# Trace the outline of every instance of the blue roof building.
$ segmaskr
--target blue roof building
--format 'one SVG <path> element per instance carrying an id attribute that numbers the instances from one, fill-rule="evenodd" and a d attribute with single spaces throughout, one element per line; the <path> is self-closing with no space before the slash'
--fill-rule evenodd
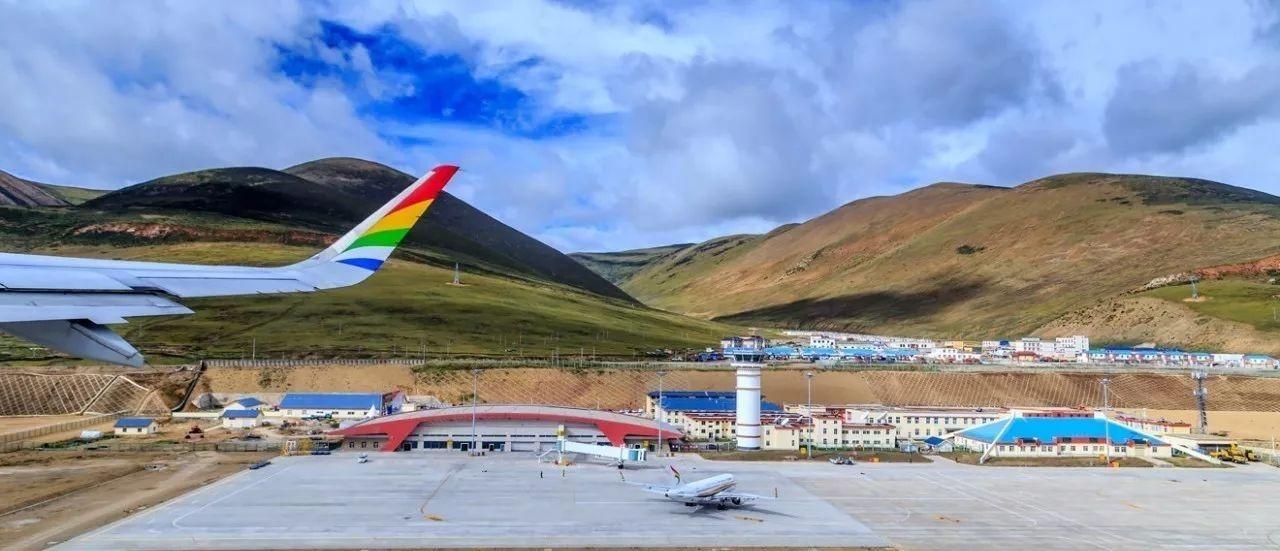
<path id="1" fill-rule="evenodd" d="M 128 436 L 143 436 L 155 434 L 158 429 L 158 424 L 155 419 L 150 418 L 130 417 L 125 417 L 117 420 L 114 425 L 114 434 Z"/>
<path id="2" fill-rule="evenodd" d="M 157 422 L 151 418 L 130 418 L 126 417 L 117 420 L 114 425 L 115 428 L 146 428 Z"/>
<path id="3" fill-rule="evenodd" d="M 977 451 L 990 451 L 991 456 L 1034 457 L 1075 456 L 1084 457 L 1110 456 L 1169 457 L 1171 450 L 1169 444 L 1149 434 L 1100 416 L 1086 417 L 1028 413 L 1015 415 L 957 432 L 954 437 L 957 446 Z"/>
<path id="4" fill-rule="evenodd" d="M 719 399 L 728 398 L 734 398 L 737 392 L 731 391 L 709 391 L 701 390 L 697 391 L 681 390 L 670 390 L 661 392 L 662 398 L 715 398 Z M 659 392 L 655 390 L 648 393 L 648 396 L 655 399 L 659 397 Z"/>
<path id="5" fill-rule="evenodd" d="M 228 410 L 225 410 L 220 417 L 231 419 L 248 419 L 260 417 L 261 413 L 258 409 L 232 409 Z"/>
<path id="6" fill-rule="evenodd" d="M 233 403 L 237 404 L 246 408 L 254 408 L 263 406 L 266 403 L 255 397 L 246 397 L 234 401 Z"/>
<path id="7" fill-rule="evenodd" d="M 691 397 L 669 397 L 664 394 L 660 407 L 665 411 L 670 412 L 693 411 L 736 411 L 736 396 L 719 398 Z M 781 407 L 777 404 L 765 401 L 761 401 L 761 412 L 774 411 L 781 411 Z"/>
<path id="8" fill-rule="evenodd" d="M 287 393 L 280 402 L 279 409 L 285 411 L 287 415 L 312 416 L 323 415 L 334 417 L 356 418 L 368 416 L 371 412 L 375 414 L 383 413 L 388 407 L 382 393 Z"/>

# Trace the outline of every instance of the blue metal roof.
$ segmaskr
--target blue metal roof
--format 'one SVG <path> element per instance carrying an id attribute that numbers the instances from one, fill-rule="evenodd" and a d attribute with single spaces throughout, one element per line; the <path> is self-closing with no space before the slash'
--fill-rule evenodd
<path id="1" fill-rule="evenodd" d="M 289 393 L 284 396 L 279 406 L 280 409 L 347 410 L 367 410 L 371 408 L 380 410 L 382 406 L 382 393 Z"/>
<path id="2" fill-rule="evenodd" d="M 670 411 L 736 411 L 736 397 L 731 392 L 729 397 L 719 398 L 675 397 L 668 396 L 664 394 L 661 406 L 663 410 Z M 771 402 L 761 401 L 761 411 L 781 411 L 781 407 Z"/>
<path id="3" fill-rule="evenodd" d="M 113 427 L 118 428 L 144 428 L 149 426 L 156 421 L 150 418 L 122 418 L 117 420 Z"/>
<path id="4" fill-rule="evenodd" d="M 232 410 L 226 410 L 222 413 L 222 417 L 235 419 L 242 418 L 257 418 L 262 413 L 258 410 L 254 409 L 234 409 Z"/>
<path id="5" fill-rule="evenodd" d="M 663 390 L 662 395 L 663 399 L 672 398 L 732 398 L 736 396 L 735 391 L 718 391 L 696 390 Z M 649 397 L 656 398 L 659 396 L 659 392 L 655 390 L 649 393 Z"/>
<path id="6" fill-rule="evenodd" d="M 964 437 L 988 443 L 1013 444 L 1020 440 L 1036 440 L 1043 443 L 1051 443 L 1060 438 L 1097 438 L 1100 442 L 1109 435 L 1112 442 L 1126 442 L 1131 440 L 1146 441 L 1152 444 L 1164 444 L 1160 440 L 1148 437 L 1131 428 L 1113 421 L 1099 418 L 1010 417 L 961 431 L 958 434 Z M 998 435 L 1000 436 L 1000 442 L 993 442 Z"/>
<path id="7" fill-rule="evenodd" d="M 266 404 L 261 400 L 255 397 L 245 397 L 247 398 L 242 398 L 234 402 L 246 407 L 254 407 Z"/>

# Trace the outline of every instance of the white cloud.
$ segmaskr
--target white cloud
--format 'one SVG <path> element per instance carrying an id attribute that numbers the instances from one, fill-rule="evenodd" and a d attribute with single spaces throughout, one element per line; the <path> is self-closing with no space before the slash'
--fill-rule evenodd
<path id="1" fill-rule="evenodd" d="M 65 183 L 111 186 L 176 171 L 221 165 L 282 166 L 325 155 L 364 155 L 414 172 L 448 159 L 468 170 L 454 192 L 506 222 L 565 250 L 617 248 L 706 239 L 722 233 L 752 232 L 819 214 L 849 200 L 948 179 L 1007 185 L 1063 171 L 1126 171 L 1197 176 L 1277 192 L 1280 163 L 1266 147 L 1278 125 L 1273 61 L 1280 46 L 1276 5 L 1262 2 L 1058 3 L 931 1 L 862 4 L 803 2 L 578 5 L 553 2 L 404 1 L 357 4 L 228 3 L 0 4 L 0 130 L 0 167 L 30 177 Z M 568 135 L 530 138 L 496 128 L 432 122 L 413 124 L 362 115 L 360 102 L 415 93 L 403 74 L 379 70 L 364 45 L 330 49 L 317 39 L 322 17 L 368 33 L 395 32 L 431 53 L 460 56 L 479 79 L 493 79 L 527 94 L 529 100 L 513 118 L 534 127 L 564 115 L 586 115 L 588 127 Z M 303 48 L 358 75 L 359 89 L 324 80 L 305 87 L 279 74 L 275 66 L 278 45 Z"/>

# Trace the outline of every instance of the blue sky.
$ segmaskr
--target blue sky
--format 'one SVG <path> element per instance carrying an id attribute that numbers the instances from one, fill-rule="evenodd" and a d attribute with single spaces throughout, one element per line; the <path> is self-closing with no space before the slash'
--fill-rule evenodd
<path id="1" fill-rule="evenodd" d="M 860 197 L 896 193 L 940 180 L 1006 185 L 1068 171 L 1134 172 L 1201 177 L 1280 194 L 1280 161 L 1272 143 L 1280 128 L 1280 12 L 1275 2 L 1014 2 L 921 1 L 829 2 L 398 2 L 80 2 L 0 2 L 0 170 L 46 182 L 112 189 L 172 172 L 233 165 L 286 166 L 326 156 L 359 156 L 418 173 L 440 162 L 459 163 L 466 171 L 450 190 L 500 219 L 563 250 L 613 250 L 760 231 L 812 217 Z"/>

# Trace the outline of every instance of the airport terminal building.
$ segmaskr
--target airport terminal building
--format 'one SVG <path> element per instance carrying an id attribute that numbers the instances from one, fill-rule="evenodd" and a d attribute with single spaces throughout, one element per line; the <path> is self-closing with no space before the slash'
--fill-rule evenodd
<path id="1" fill-rule="evenodd" d="M 567 440 L 594 444 L 653 448 L 658 438 L 660 425 L 653 420 L 611 412 L 578 408 L 535 405 L 479 405 L 474 409 L 475 437 L 472 431 L 473 409 L 470 405 L 414 411 L 374 418 L 331 432 L 344 438 L 343 448 L 357 450 L 406 451 L 439 449 L 470 450 L 473 440 L 479 449 L 490 451 L 539 452 L 554 448 L 562 429 Z M 661 423 L 662 439 L 669 443 L 683 439 L 683 432 L 673 425 Z"/>

